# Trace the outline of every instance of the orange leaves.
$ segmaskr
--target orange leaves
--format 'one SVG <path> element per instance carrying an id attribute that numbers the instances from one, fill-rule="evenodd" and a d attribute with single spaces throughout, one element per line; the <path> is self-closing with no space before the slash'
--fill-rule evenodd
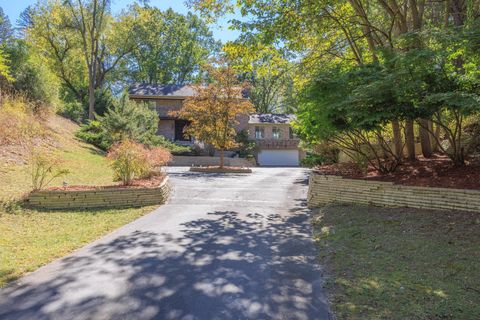
<path id="1" fill-rule="evenodd" d="M 226 64 L 219 67 L 209 66 L 205 67 L 212 81 L 209 85 L 203 86 L 195 86 L 196 94 L 186 99 L 181 110 L 174 114 L 180 118 L 191 121 L 189 125 L 186 129 L 187 133 L 204 142 L 212 145 L 219 150 L 226 150 L 236 147 L 235 137 L 236 135 L 235 127 L 238 123 L 237 118 L 238 114 L 247 114 L 254 111 L 253 105 L 245 96 L 247 84 L 239 82 L 234 69 Z"/>

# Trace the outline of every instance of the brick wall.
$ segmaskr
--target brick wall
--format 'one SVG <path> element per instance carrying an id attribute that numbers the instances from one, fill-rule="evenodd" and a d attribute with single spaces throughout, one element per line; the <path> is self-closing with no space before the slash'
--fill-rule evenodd
<path id="1" fill-rule="evenodd" d="M 77 191 L 43 190 L 37 191 L 30 193 L 26 201 L 29 206 L 41 209 L 77 209 L 100 208 L 125 207 L 137 207 L 151 205 L 161 204 L 165 203 L 169 196 L 170 192 L 170 188 L 167 177 L 159 187 L 155 188 L 113 188 L 93 190 Z"/>
<path id="2" fill-rule="evenodd" d="M 309 180 L 308 201 L 309 208 L 318 207 L 331 202 L 352 203 L 391 207 L 406 207 L 430 209 L 453 210 L 460 210 L 480 212 L 480 191 L 444 188 L 417 187 L 396 185 L 389 182 L 382 182 L 361 180 L 347 179 L 337 176 L 331 176 L 312 173 Z"/>

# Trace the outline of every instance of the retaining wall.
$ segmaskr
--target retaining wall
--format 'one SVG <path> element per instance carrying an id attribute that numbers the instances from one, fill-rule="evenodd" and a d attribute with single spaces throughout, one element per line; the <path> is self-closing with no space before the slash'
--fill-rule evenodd
<path id="1" fill-rule="evenodd" d="M 420 187 L 397 185 L 390 182 L 382 182 L 367 180 L 345 179 L 339 176 L 322 175 L 316 173 L 312 173 L 309 180 L 308 201 L 308 206 L 312 208 L 321 206 L 325 204 L 333 202 L 363 204 L 379 206 L 394 207 L 405 207 L 429 209 L 452 210 L 460 210 L 480 212 L 480 191 L 476 190 L 470 190 L 443 188 Z"/>
<path id="2" fill-rule="evenodd" d="M 26 201 L 29 206 L 41 209 L 77 209 L 100 208 L 127 207 L 138 207 L 165 203 L 169 196 L 170 192 L 170 187 L 167 176 L 160 186 L 153 188 L 114 188 L 78 191 L 46 190 L 37 191 L 30 193 Z"/>
<path id="3" fill-rule="evenodd" d="M 198 156 L 173 156 L 172 161 L 167 165 L 172 166 L 218 166 L 220 162 L 220 157 Z M 242 158 L 233 158 L 225 157 L 224 162 L 225 166 L 246 167 L 251 167 L 252 163 L 247 160 L 248 159 Z"/>

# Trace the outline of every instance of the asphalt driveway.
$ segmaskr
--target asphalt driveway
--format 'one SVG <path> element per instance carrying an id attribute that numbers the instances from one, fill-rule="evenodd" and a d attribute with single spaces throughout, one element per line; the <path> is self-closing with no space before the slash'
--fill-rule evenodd
<path id="1" fill-rule="evenodd" d="M 203 319 L 207 320 L 226 319 L 329 319 L 329 313 L 322 287 L 321 268 L 315 263 L 316 249 L 312 242 L 308 211 L 305 206 L 307 171 L 297 168 L 255 168 L 252 175 L 225 175 L 189 173 L 186 168 L 168 168 L 174 190 L 172 198 L 168 204 L 62 259 L 53 262 L 0 291 L 0 319 Z"/>

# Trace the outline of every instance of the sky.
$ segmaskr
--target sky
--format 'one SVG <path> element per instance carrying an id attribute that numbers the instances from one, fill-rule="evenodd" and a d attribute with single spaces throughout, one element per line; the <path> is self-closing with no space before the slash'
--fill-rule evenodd
<path id="1" fill-rule="evenodd" d="M 239 15 L 230 15 L 225 18 L 220 20 L 217 24 L 209 26 L 211 29 L 215 38 L 223 42 L 232 41 L 236 39 L 239 36 L 240 32 L 236 30 L 230 30 L 228 20 L 235 18 L 240 19 Z M 0 6 L 9 18 L 12 24 L 15 25 L 20 13 L 28 6 L 34 4 L 37 0 L 0 0 Z M 185 0 L 150 0 L 148 5 L 157 7 L 163 10 L 167 10 L 170 6 L 174 11 L 185 14 L 190 10 L 185 4 Z M 114 13 L 118 12 L 129 4 L 134 2 L 131 0 L 113 0 L 112 8 Z"/>

